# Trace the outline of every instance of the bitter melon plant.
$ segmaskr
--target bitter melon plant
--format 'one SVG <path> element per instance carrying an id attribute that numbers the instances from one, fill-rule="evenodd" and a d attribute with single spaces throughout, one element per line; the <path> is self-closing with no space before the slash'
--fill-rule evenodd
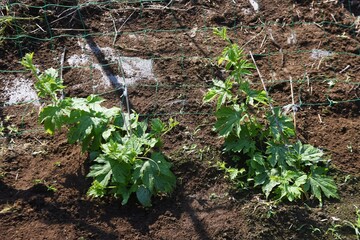
<path id="1" fill-rule="evenodd" d="M 33 63 L 33 53 L 26 55 L 21 62 L 24 67 L 32 72 L 36 79 L 35 86 L 38 96 L 44 100 L 51 100 L 41 110 L 39 114 L 39 120 L 44 126 L 47 133 L 52 134 L 65 127 L 67 131 L 68 142 L 72 144 L 79 143 L 83 152 L 88 152 L 91 163 L 90 171 L 87 176 L 93 178 L 93 182 L 87 194 L 93 197 L 102 197 L 109 194 L 122 199 L 122 204 L 126 204 L 131 194 L 135 193 L 139 202 L 146 207 L 151 206 L 151 198 L 154 194 L 169 193 L 174 189 L 176 179 L 171 170 L 171 165 L 162 153 L 156 150 L 161 146 L 161 137 L 179 123 L 170 118 L 168 125 L 157 119 L 152 119 L 149 127 L 147 122 L 139 120 L 139 115 L 134 112 L 130 114 L 124 114 L 119 107 L 106 108 L 100 104 L 105 100 L 95 95 L 91 95 L 86 98 L 67 97 L 63 98 L 61 93 L 65 87 L 56 70 L 52 68 L 48 69 L 41 73 Z"/>
<path id="2" fill-rule="evenodd" d="M 338 198 L 337 188 L 333 179 L 328 174 L 327 159 L 323 151 L 309 144 L 305 144 L 295 139 L 295 130 L 292 119 L 281 112 L 281 108 L 269 108 L 269 104 L 273 101 L 268 95 L 266 91 L 253 89 L 251 84 L 244 76 L 251 74 L 254 65 L 247 61 L 242 50 L 238 45 L 233 43 L 227 36 L 225 28 L 213 30 L 215 34 L 219 36 L 228 43 L 218 60 L 218 66 L 224 66 L 228 76 L 225 80 L 213 80 L 213 87 L 209 89 L 204 98 L 204 102 L 216 101 L 216 120 L 214 128 L 220 137 L 224 138 L 224 151 L 230 154 L 237 165 L 246 167 L 229 167 L 223 162 L 218 165 L 227 172 L 232 180 L 239 179 L 246 179 L 246 181 L 241 180 L 243 186 L 260 187 L 267 198 L 273 197 L 278 201 L 286 199 L 290 201 L 313 196 L 322 204 L 323 196 L 328 197 Z"/>

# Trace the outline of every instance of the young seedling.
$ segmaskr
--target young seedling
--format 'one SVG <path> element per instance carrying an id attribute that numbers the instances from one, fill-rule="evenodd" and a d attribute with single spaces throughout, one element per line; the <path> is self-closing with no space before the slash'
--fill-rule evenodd
<path id="1" fill-rule="evenodd" d="M 19 129 L 16 125 L 11 123 L 10 121 L 13 116 L 11 116 L 7 115 L 1 122 L 0 120 L 0 137 L 13 137 L 19 134 Z"/>
<path id="2" fill-rule="evenodd" d="M 331 227 L 329 227 L 325 233 L 325 236 L 329 234 L 331 234 L 334 239 L 342 239 L 342 237 L 340 233 L 339 232 L 339 231 L 342 226 L 339 224 L 332 224 Z"/>
<path id="3" fill-rule="evenodd" d="M 54 163 L 54 166 L 59 167 L 61 166 L 61 162 L 59 161 L 58 161 Z"/>
<path id="4" fill-rule="evenodd" d="M 359 210 L 357 206 L 355 206 L 356 210 L 356 218 L 354 222 L 348 221 L 349 220 L 344 220 L 344 224 L 350 227 L 354 230 L 356 238 L 358 240 L 360 239 L 360 208 Z"/>
<path id="5" fill-rule="evenodd" d="M 47 183 L 47 181 L 40 179 L 36 179 L 32 182 L 34 182 L 34 186 L 35 185 L 43 184 L 47 189 L 47 191 L 55 192 L 57 191 L 57 187 L 56 189 L 53 185 Z"/>

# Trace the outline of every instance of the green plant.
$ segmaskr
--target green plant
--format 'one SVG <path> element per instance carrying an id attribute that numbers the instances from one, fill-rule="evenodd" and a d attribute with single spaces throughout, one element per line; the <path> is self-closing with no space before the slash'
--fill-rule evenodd
<path id="1" fill-rule="evenodd" d="M 360 211 L 357 206 L 355 206 L 356 212 L 356 217 L 355 221 L 344 220 L 343 219 L 342 224 L 332 224 L 325 233 L 325 235 L 328 235 L 329 233 L 336 239 L 342 239 L 342 234 L 341 236 L 340 230 L 344 230 L 345 227 L 349 227 L 354 230 L 355 235 L 357 240 L 359 240 L 360 238 Z M 341 219 L 337 219 L 338 222 Z"/>
<path id="2" fill-rule="evenodd" d="M 56 189 L 55 187 L 51 185 L 45 184 L 45 186 L 46 186 L 48 191 L 55 192 L 57 191 L 57 187 Z"/>
<path id="3" fill-rule="evenodd" d="M 278 201 L 285 199 L 291 201 L 312 195 L 322 203 L 323 196 L 338 198 L 337 188 L 333 179 L 327 175 L 326 158 L 321 150 L 308 144 L 303 144 L 299 141 L 295 141 L 295 131 L 292 119 L 281 112 L 281 109 L 272 107 L 272 100 L 268 95 L 264 85 L 264 90 L 253 89 L 251 84 L 244 76 L 249 75 L 255 66 L 247 61 L 244 56 L 243 51 L 237 44 L 233 44 L 227 36 L 225 28 L 213 30 L 215 34 L 219 36 L 228 43 L 218 60 L 219 65 L 224 65 L 228 76 L 225 80 L 213 80 L 214 86 L 208 90 L 204 97 L 204 102 L 216 101 L 216 110 L 215 115 L 217 119 L 214 128 L 224 140 L 224 151 L 230 153 L 234 161 L 241 167 L 229 168 L 222 163 L 221 168 L 226 170 L 230 175 L 230 179 L 242 178 L 246 177 L 246 183 L 254 187 L 261 186 L 266 197 L 275 196 Z"/>
<path id="4" fill-rule="evenodd" d="M 36 185 L 43 184 L 47 189 L 47 191 L 55 192 L 57 191 L 57 187 L 56 189 L 53 185 L 47 183 L 47 181 L 45 180 L 39 179 L 35 179 L 34 181 L 33 179 L 34 185 Z"/>
<path id="5" fill-rule="evenodd" d="M 58 161 L 54 163 L 54 166 L 59 167 L 61 166 L 61 161 Z"/>
<path id="6" fill-rule="evenodd" d="M 11 124 L 10 122 L 11 116 L 6 116 L 3 121 L 0 121 L 0 137 L 4 137 L 5 136 L 9 137 L 14 136 L 18 134 L 19 134 L 19 130 L 17 126 L 15 124 Z"/>
<path id="7" fill-rule="evenodd" d="M 356 210 L 356 218 L 354 222 L 348 221 L 349 220 L 344 220 L 344 224 L 352 228 L 355 232 L 355 233 L 357 240 L 359 240 L 360 238 L 360 209 L 357 209 L 359 208 L 355 206 Z"/>
<path id="8" fill-rule="evenodd" d="M 346 183 L 350 181 L 352 177 L 350 174 L 348 175 L 346 175 L 344 179 L 344 183 Z"/>
<path id="9" fill-rule="evenodd" d="M 315 227 L 312 225 L 309 226 L 309 227 L 311 231 L 312 234 L 318 233 L 321 234 L 321 230 L 319 228 Z"/>
<path id="10" fill-rule="evenodd" d="M 341 240 L 342 238 L 342 236 L 339 231 L 342 226 L 339 224 L 332 224 L 325 233 L 325 235 L 328 235 L 330 233 L 334 239 L 338 239 Z"/>
<path id="11" fill-rule="evenodd" d="M 19 129 L 15 126 L 17 125 L 12 124 L 8 126 L 7 127 L 8 133 L 10 136 L 13 135 L 17 135 L 19 133 Z"/>
<path id="12" fill-rule="evenodd" d="M 38 75 L 39 70 L 33 65 L 33 53 L 25 56 L 22 60 L 21 64 L 31 71 L 37 80 L 35 87 L 40 98 L 50 98 L 51 103 L 42 108 L 39 114 L 39 120 L 44 125 L 46 132 L 52 134 L 66 125 L 68 132 L 68 143 L 80 143 L 83 152 L 88 151 L 91 165 L 88 177 L 93 177 L 93 182 L 88 192 L 90 197 L 102 197 L 108 194 L 122 198 L 122 204 L 126 204 L 131 194 L 135 193 L 140 203 L 145 206 L 150 206 L 152 195 L 160 193 L 170 193 L 174 188 L 176 179 L 170 169 L 171 164 L 167 162 L 164 155 L 157 150 L 161 145 L 161 137 L 179 123 L 170 118 L 168 125 L 157 119 L 152 119 L 150 130 L 146 121 L 139 121 L 139 115 L 134 112 L 130 114 L 124 114 L 119 107 L 106 108 L 100 105 L 104 100 L 98 96 L 92 94 L 86 98 L 66 98 L 58 97 L 64 88 L 56 70 L 51 68 Z"/>

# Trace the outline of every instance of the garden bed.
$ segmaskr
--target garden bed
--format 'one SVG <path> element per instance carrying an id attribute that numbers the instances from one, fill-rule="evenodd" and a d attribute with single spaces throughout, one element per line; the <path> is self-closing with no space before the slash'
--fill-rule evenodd
<path id="1" fill-rule="evenodd" d="M 71 1 L 57 1 L 20 1 L 10 4 L 9 10 L 1 12 L 20 17 L 40 17 L 32 20 L 15 20 L 4 32 L 5 39 L 0 46 L 0 117 L 4 127 L 0 140 L 0 231 L 4 239 L 274 239 L 335 239 L 338 235 L 345 239 L 356 239 L 353 229 L 344 225 L 343 221 L 356 221 L 355 206 L 360 207 L 360 135 L 360 24 L 355 0 L 342 4 L 335 1 L 274 1 L 262 0 L 258 11 L 247 1 L 200 0 L 196 1 L 131 1 L 127 3 L 78 1 L 78 6 Z M 229 27 L 228 33 L 231 40 L 243 47 L 246 54 L 251 50 L 277 107 L 291 104 L 290 77 L 294 86 L 294 98 L 300 109 L 296 116 L 298 138 L 324 150 L 331 157 L 330 173 L 335 179 L 339 190 L 340 200 L 326 199 L 322 208 L 312 199 L 277 205 L 266 200 L 260 190 L 237 190 L 216 166 L 217 161 L 225 159 L 222 154 L 222 140 L 211 130 L 215 120 L 213 105 L 203 103 L 202 99 L 213 78 L 224 78 L 223 73 L 214 62 L 226 44 L 212 34 L 213 27 Z M 40 103 L 33 91 L 34 80 L 19 63 L 24 54 L 33 51 L 36 65 L 43 70 L 51 67 L 62 69 L 66 96 L 83 97 L 93 93 L 99 94 L 107 100 L 106 106 L 120 106 L 121 94 L 116 88 L 127 82 L 131 107 L 146 118 L 157 116 L 164 120 L 174 117 L 180 124 L 165 137 L 163 150 L 172 163 L 177 182 L 175 191 L 169 196 L 155 197 L 151 208 L 144 208 L 131 198 L 126 206 L 122 206 L 121 201 L 110 197 L 103 199 L 90 199 L 85 195 L 92 181 L 85 177 L 89 170 L 88 156 L 79 147 L 67 143 L 65 130 L 49 137 L 37 121 Z M 262 88 L 256 72 L 250 81 L 258 88 Z"/>

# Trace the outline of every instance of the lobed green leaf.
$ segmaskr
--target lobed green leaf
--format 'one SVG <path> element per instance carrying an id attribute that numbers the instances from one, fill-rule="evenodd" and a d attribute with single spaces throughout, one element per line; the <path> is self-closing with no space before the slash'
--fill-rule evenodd
<path id="1" fill-rule="evenodd" d="M 215 114 L 217 118 L 217 120 L 214 127 L 221 137 L 222 136 L 226 137 L 235 129 L 236 134 L 240 134 L 241 128 L 241 123 L 246 117 L 243 112 L 239 107 L 235 105 L 234 107 L 223 107 L 218 110 Z"/>

